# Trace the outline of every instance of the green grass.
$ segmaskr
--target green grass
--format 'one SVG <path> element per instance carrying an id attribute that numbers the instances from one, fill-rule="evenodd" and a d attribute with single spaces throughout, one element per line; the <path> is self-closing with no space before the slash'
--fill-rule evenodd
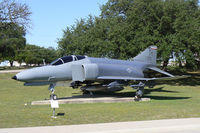
<path id="1" fill-rule="evenodd" d="M 65 113 L 57 117 L 57 119 L 51 119 L 52 111 L 50 105 L 30 106 L 31 101 L 38 100 L 48 99 L 49 95 L 48 86 L 44 86 L 32 87 L 23 86 L 23 83 L 12 80 L 11 77 L 15 74 L 0 74 L 0 128 L 19 127 L 37 126 L 62 125 L 75 124 L 98 123 L 109 122 L 130 121 L 151 120 L 158 119 L 179 118 L 200 117 L 200 77 L 199 73 L 194 73 L 191 78 L 174 81 L 166 81 L 156 86 L 152 89 L 145 89 L 145 97 L 151 98 L 151 101 L 145 102 L 138 102 L 116 103 L 103 103 L 81 104 L 66 104 L 60 105 L 60 109 L 56 109 L 56 113 Z M 80 90 L 74 90 L 70 88 L 66 87 L 56 87 L 56 93 L 59 97 L 63 97 L 81 94 Z M 129 88 L 114 95 L 116 96 L 134 96 L 135 91 Z M 23 105 L 28 102 L 27 106 Z"/>

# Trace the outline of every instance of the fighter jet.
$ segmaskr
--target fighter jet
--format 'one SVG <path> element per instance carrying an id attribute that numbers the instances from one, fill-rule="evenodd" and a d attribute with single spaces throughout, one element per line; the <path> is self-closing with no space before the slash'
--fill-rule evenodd
<path id="1" fill-rule="evenodd" d="M 85 56 L 79 56 L 72 55 L 59 58 L 54 61 L 49 65 L 34 68 L 22 71 L 11 78 L 23 82 L 25 86 L 32 86 L 49 85 L 49 89 L 51 93 L 50 98 L 52 99 L 56 99 L 56 95 L 54 93 L 55 90 L 54 87 L 63 85 L 72 87 L 73 88 L 79 88 L 85 93 L 89 93 L 91 94 L 96 91 L 119 91 L 124 89 L 124 87 L 129 85 L 133 88 L 137 90 L 135 98 L 141 98 L 143 94 L 144 88 L 147 82 L 149 81 L 165 79 L 179 78 L 181 77 L 176 77 L 171 74 L 164 71 L 156 67 L 157 50 L 157 46 L 150 46 L 142 52 L 131 60 L 120 60 L 104 58 L 97 58 Z M 158 78 L 154 77 L 155 78 L 145 77 L 144 73 L 149 70 L 158 72 L 163 74 L 167 76 L 167 77 Z M 129 84 L 133 81 L 138 81 L 138 84 Z"/>

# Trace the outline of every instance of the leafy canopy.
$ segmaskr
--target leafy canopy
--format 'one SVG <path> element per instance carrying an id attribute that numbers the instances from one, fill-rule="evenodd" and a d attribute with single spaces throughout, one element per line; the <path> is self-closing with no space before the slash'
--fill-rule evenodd
<path id="1" fill-rule="evenodd" d="M 186 63 L 187 68 L 194 69 L 200 67 L 200 46 L 199 48 L 200 40 L 200 8 L 198 4 L 198 0 L 109 0 L 106 4 L 101 6 L 101 15 L 97 17 L 88 16 L 88 18 L 77 21 L 76 24 L 64 30 L 63 37 L 58 40 L 60 55 L 71 54 L 78 54 L 99 57 L 107 57 L 121 59 L 128 59 L 137 55 L 142 50 L 151 45 L 155 45 L 158 46 L 158 58 L 162 61 L 164 67 L 168 64 L 168 60 L 172 57 L 175 57 L 181 68 L 183 62 Z"/>

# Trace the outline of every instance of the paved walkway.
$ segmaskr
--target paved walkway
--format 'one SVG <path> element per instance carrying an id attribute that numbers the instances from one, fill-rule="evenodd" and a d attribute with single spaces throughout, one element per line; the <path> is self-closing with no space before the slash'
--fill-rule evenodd
<path id="1" fill-rule="evenodd" d="M 113 123 L 93 124 L 74 125 L 60 126 L 56 126 L 38 127 L 18 128 L 16 128 L 0 129 L 0 133 L 200 133 L 200 118 L 190 118 L 186 119 L 179 119 L 159 120 L 148 121 L 128 122 L 119 122 Z"/>
<path id="2" fill-rule="evenodd" d="M 17 73 L 22 71 L 26 69 L 21 69 L 19 70 L 0 70 L 0 73 Z"/>

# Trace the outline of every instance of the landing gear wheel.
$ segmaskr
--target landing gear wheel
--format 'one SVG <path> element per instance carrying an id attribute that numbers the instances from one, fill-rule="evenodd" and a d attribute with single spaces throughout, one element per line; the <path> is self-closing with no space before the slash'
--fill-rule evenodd
<path id="1" fill-rule="evenodd" d="M 140 101 L 142 97 L 144 92 L 143 93 L 144 89 L 142 86 L 141 88 L 139 88 L 136 92 L 135 100 L 138 101 Z"/>
<path id="2" fill-rule="evenodd" d="M 132 85 L 130 86 L 134 89 L 137 89 L 136 94 L 134 98 L 135 101 L 140 101 L 144 93 L 145 82 L 138 82 L 140 83 L 136 85 Z"/>
<path id="3" fill-rule="evenodd" d="M 140 101 L 141 99 L 141 97 L 136 95 L 134 98 L 135 101 Z"/>
<path id="4" fill-rule="evenodd" d="M 56 100 L 57 98 L 56 94 L 51 94 L 50 96 L 50 100 Z"/>

